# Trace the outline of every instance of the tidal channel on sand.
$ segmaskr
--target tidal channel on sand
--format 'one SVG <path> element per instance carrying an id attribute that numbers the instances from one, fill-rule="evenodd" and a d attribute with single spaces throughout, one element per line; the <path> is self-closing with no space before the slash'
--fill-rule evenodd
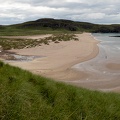
<path id="1" fill-rule="evenodd" d="M 83 87 L 97 90 L 108 91 L 119 91 L 120 93 L 120 38 L 120 34 L 115 33 L 109 34 L 93 33 L 94 38 L 100 41 L 99 45 L 98 43 L 99 49 L 99 54 L 94 58 L 88 61 L 83 62 L 76 65 L 71 68 L 87 73 L 88 75 L 87 77 L 81 80 L 71 81 L 69 81 L 73 83 L 71 84 L 75 84 Z"/>

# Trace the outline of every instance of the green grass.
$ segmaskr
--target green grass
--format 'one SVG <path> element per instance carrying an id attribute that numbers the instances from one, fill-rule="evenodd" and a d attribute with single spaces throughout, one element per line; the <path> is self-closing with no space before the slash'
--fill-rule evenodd
<path id="1" fill-rule="evenodd" d="M 45 78 L 40 76 L 34 75 L 31 73 L 24 70 L 19 69 L 21 68 L 12 67 L 8 65 L 1 62 L 0 63 L 0 119 L 3 120 L 120 120 L 120 94 L 110 93 L 105 93 L 94 91 L 92 91 L 80 88 L 74 87 L 70 85 L 64 85 L 66 84 L 56 82 L 50 79 Z"/>
<path id="2" fill-rule="evenodd" d="M 54 30 L 50 28 L 46 28 L 36 29 L 32 28 L 34 29 L 20 28 L 19 28 L 7 26 L 3 29 L 0 29 L 0 36 L 20 36 L 33 35 L 48 34 L 52 34 L 67 33 L 75 33 L 77 32 L 73 32 L 63 29 Z"/>

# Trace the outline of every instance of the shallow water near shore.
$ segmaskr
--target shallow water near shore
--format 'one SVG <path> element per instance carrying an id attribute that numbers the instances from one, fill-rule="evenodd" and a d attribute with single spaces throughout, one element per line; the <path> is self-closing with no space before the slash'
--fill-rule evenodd
<path id="1" fill-rule="evenodd" d="M 19 61 L 24 62 L 31 61 L 37 58 L 40 58 L 40 56 L 29 56 L 25 55 L 27 56 L 23 55 L 13 54 L 10 54 L 16 59 L 10 60 L 5 60 L 7 61 L 11 62 L 9 61 L 13 62 L 11 61 Z"/>
<path id="2" fill-rule="evenodd" d="M 0 55 L 2 59 L 3 57 L 5 63 L 6 62 L 26 62 L 33 61 L 35 59 L 43 57 L 44 56 L 40 56 L 28 55 L 21 55 L 13 53 L 8 52 L 4 52 L 2 51 Z"/>
<path id="3" fill-rule="evenodd" d="M 71 82 L 74 84 L 79 85 L 83 87 L 86 87 L 92 89 L 96 89 L 104 91 L 119 91 L 120 89 L 120 37 L 110 37 L 113 36 L 120 36 L 120 34 L 115 33 L 109 34 L 105 34 L 95 33 L 93 34 L 92 34 L 95 38 L 96 39 L 100 41 L 99 45 L 98 43 L 99 49 L 99 54 L 94 58 L 88 61 L 83 62 L 76 65 L 71 68 L 76 69 L 79 71 L 83 71 L 88 74 L 88 75 L 89 76 L 82 80 L 70 81 L 71 84 Z"/>

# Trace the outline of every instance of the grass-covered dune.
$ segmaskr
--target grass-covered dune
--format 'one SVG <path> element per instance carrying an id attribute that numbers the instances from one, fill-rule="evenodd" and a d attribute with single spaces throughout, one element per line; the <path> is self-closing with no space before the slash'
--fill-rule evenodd
<path id="1" fill-rule="evenodd" d="M 45 44 L 49 45 L 50 42 L 59 43 L 61 41 L 66 41 L 75 40 L 77 41 L 78 39 L 76 35 L 72 34 L 57 34 L 53 35 L 49 36 L 51 37 L 47 37 L 36 39 L 29 39 L 13 38 L 4 38 L 0 37 L 0 47 L 1 45 L 3 50 L 18 49 L 29 48 L 37 46 L 42 46 L 40 45 Z"/>
<path id="2" fill-rule="evenodd" d="M 0 119 L 3 120 L 120 120 L 120 94 L 110 93 L 105 93 L 94 91 L 92 91 L 63 84 L 64 83 L 59 83 L 43 77 L 35 75 L 19 68 L 13 67 L 10 66 L 1 62 L 0 63 Z"/>

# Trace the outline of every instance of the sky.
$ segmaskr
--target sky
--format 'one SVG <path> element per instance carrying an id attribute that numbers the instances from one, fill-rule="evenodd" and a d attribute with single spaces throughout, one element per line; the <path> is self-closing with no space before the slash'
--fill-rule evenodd
<path id="1" fill-rule="evenodd" d="M 120 24 L 120 0 L 0 0 L 0 25 L 5 25 L 21 23 L 23 22 L 36 20 L 42 18 L 48 18 L 63 19 L 67 19 L 75 21 L 86 22 L 101 24 Z"/>

